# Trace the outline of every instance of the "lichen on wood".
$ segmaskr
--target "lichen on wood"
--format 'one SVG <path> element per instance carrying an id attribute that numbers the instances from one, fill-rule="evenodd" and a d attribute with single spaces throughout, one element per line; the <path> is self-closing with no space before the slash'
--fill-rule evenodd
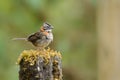
<path id="1" fill-rule="evenodd" d="M 50 49 L 49 47 L 48 49 L 40 50 L 24 50 L 20 55 L 17 61 L 17 64 L 20 65 L 19 76 L 19 80 L 62 80 L 62 65 L 61 60 L 62 58 L 60 52 L 55 51 Z"/>

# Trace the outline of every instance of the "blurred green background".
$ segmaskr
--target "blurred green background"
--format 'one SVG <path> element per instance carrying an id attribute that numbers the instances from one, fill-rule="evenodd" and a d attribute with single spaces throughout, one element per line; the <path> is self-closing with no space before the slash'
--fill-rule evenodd
<path id="1" fill-rule="evenodd" d="M 28 49 L 34 49 L 34 45 L 33 47 L 29 42 L 21 41 L 14 41 L 10 40 L 13 38 L 20 37 L 26 37 L 30 34 L 35 32 L 39 30 L 42 23 L 46 21 L 53 25 L 54 27 L 53 33 L 54 35 L 54 42 L 49 46 L 53 49 L 61 52 L 63 57 L 62 61 L 63 63 L 63 72 L 64 80 L 96 80 L 97 73 L 96 54 L 96 45 L 97 47 L 96 40 L 96 14 L 96 0 L 0 0 L 0 80 L 18 80 L 18 76 L 19 66 L 15 64 L 16 61 L 19 55 L 23 50 Z"/>

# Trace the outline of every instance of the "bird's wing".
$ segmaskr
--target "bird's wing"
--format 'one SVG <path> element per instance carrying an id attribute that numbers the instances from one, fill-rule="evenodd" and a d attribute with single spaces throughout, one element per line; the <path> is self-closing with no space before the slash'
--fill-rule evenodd
<path id="1" fill-rule="evenodd" d="M 34 42 L 39 39 L 42 39 L 42 33 L 41 32 L 37 32 L 35 33 L 34 33 L 29 36 L 28 37 L 27 39 L 29 40 L 27 41 Z"/>

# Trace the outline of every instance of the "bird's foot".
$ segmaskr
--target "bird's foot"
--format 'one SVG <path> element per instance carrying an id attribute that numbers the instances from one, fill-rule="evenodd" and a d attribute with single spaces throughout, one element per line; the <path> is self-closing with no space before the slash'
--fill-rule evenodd
<path id="1" fill-rule="evenodd" d="M 39 51 L 43 51 L 46 50 L 42 47 L 38 47 L 37 50 Z"/>

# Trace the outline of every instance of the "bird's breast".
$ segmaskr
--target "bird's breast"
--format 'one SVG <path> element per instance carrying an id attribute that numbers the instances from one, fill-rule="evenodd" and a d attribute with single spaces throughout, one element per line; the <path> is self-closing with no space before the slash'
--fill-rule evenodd
<path id="1" fill-rule="evenodd" d="M 36 42 L 37 45 L 35 46 L 41 47 L 45 47 L 49 45 L 53 40 L 53 35 L 51 33 L 50 35 L 44 36 L 43 35 L 42 39 L 38 39 Z"/>

